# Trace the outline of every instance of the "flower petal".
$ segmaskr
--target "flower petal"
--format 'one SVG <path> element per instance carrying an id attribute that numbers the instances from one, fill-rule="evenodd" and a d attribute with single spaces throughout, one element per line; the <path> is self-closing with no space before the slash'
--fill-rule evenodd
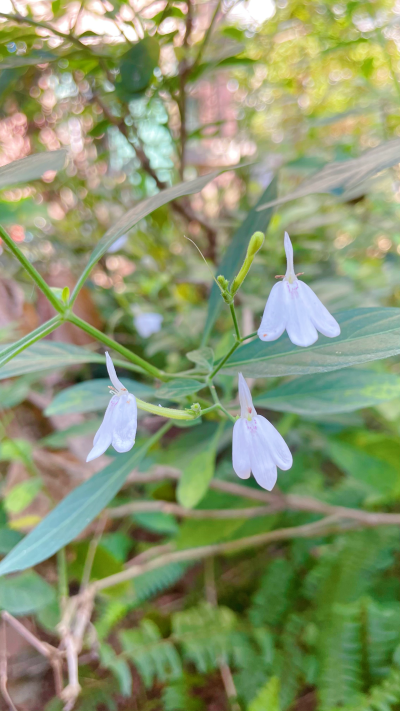
<path id="1" fill-rule="evenodd" d="M 277 468 L 271 456 L 269 449 L 262 431 L 260 429 L 252 435 L 252 440 L 250 452 L 251 467 L 254 477 L 259 485 L 266 490 L 271 491 L 276 483 L 277 477 Z M 257 416 L 256 420 L 260 420 Z"/>
<path id="2" fill-rule="evenodd" d="M 290 283 L 285 280 L 282 283 L 284 287 L 287 312 L 287 318 L 286 329 L 289 337 L 292 343 L 299 346 L 306 347 L 314 343 L 318 338 L 318 334 L 316 329 L 311 320 L 307 304 L 302 300 L 302 293 L 299 287 L 300 281 L 296 278 L 294 282 Z"/>
<path id="3" fill-rule="evenodd" d="M 116 374 L 115 368 L 111 358 L 108 352 L 106 352 L 106 363 L 109 376 L 112 384 L 117 391 L 125 390 L 124 386 L 118 378 Z"/>
<path id="4" fill-rule="evenodd" d="M 284 239 L 284 246 L 286 255 L 287 263 L 287 270 L 286 275 L 294 276 L 294 266 L 293 251 L 293 247 L 289 235 L 285 230 Z"/>
<path id="5" fill-rule="evenodd" d="M 279 468 L 285 471 L 291 468 L 293 463 L 292 455 L 284 439 L 277 430 L 265 417 L 258 415 L 256 419 L 257 419 L 258 428 L 261 432 L 266 442 L 272 459 Z"/>
<path id="6" fill-rule="evenodd" d="M 137 406 L 135 396 L 125 390 L 119 397 L 119 401 L 114 411 L 112 421 L 112 445 L 117 452 L 127 452 L 134 446 L 137 427 Z"/>
<path id="7" fill-rule="evenodd" d="M 88 462 L 102 455 L 108 448 L 111 444 L 112 440 L 112 420 L 114 411 L 120 398 L 115 394 L 111 399 L 107 407 L 102 423 L 99 428 L 94 437 L 93 443 L 93 447 L 87 457 L 86 462 Z"/>
<path id="8" fill-rule="evenodd" d="M 242 479 L 247 479 L 250 477 L 251 469 L 250 459 L 246 426 L 246 422 L 243 418 L 236 421 L 233 429 L 232 446 L 232 462 L 235 473 Z"/>
<path id="9" fill-rule="evenodd" d="M 247 419 L 257 414 L 253 404 L 251 393 L 246 381 L 241 372 L 240 374 L 239 372 L 238 379 L 239 398 L 241 409 L 241 417 Z"/>
<path id="10" fill-rule="evenodd" d="M 340 327 L 335 319 L 325 307 L 317 296 L 309 286 L 300 280 L 298 280 L 299 287 L 303 303 L 306 305 L 311 321 L 317 330 L 322 334 L 330 338 L 340 336 Z"/>
<path id="11" fill-rule="evenodd" d="M 280 337 L 286 328 L 287 314 L 287 307 L 285 303 L 284 282 L 279 282 L 272 288 L 265 307 L 262 319 L 261 324 L 258 330 L 258 336 L 263 341 L 273 341 Z"/>

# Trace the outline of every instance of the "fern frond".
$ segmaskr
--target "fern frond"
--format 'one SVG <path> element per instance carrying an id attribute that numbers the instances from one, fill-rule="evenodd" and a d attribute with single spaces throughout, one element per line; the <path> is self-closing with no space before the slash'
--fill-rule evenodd
<path id="1" fill-rule="evenodd" d="M 221 660 L 228 661 L 232 655 L 233 645 L 232 634 L 236 625 L 236 616 L 228 607 L 214 607 L 204 602 L 203 604 L 185 611 L 175 613 L 172 619 L 173 637 L 181 645 L 184 657 L 195 664 L 197 670 L 203 673 L 216 667 Z"/>
<path id="2" fill-rule="evenodd" d="M 99 641 L 106 639 L 112 630 L 126 615 L 129 611 L 129 605 L 119 600 L 114 600 L 112 599 L 104 604 L 98 620 L 95 623 L 95 627 Z"/>
<path id="3" fill-rule="evenodd" d="M 100 659 L 101 665 L 109 670 L 119 682 L 120 692 L 123 696 L 130 698 L 132 691 L 132 678 L 128 663 L 120 656 L 118 656 L 110 645 L 103 643 L 100 646 Z"/>
<path id="4" fill-rule="evenodd" d="M 203 711 L 205 707 L 202 699 L 194 695 L 193 686 L 200 681 L 198 678 L 191 676 L 185 674 L 181 679 L 171 682 L 164 688 L 162 697 L 163 699 L 164 711 Z"/>
<path id="5" fill-rule="evenodd" d="M 150 688 L 156 679 L 163 682 L 169 679 L 179 678 L 183 672 L 180 658 L 174 645 L 170 640 L 162 638 L 161 634 L 156 624 L 150 620 L 143 620 L 138 629 L 130 630 L 124 630 L 118 635 L 126 656 L 131 660 L 138 670 L 146 686 Z"/>
<path id="6" fill-rule="evenodd" d="M 260 691 L 256 697 L 249 705 L 247 711 L 281 711 L 279 700 L 280 684 L 278 677 L 275 676 L 270 678 Z"/>
<path id="7" fill-rule="evenodd" d="M 251 606 L 249 610 L 249 616 L 250 620 L 255 627 L 266 625 L 276 625 L 281 621 L 290 603 L 289 593 L 294 574 L 293 566 L 284 558 L 280 558 L 271 562 L 261 579 L 261 583 L 259 588 L 253 597 Z"/>

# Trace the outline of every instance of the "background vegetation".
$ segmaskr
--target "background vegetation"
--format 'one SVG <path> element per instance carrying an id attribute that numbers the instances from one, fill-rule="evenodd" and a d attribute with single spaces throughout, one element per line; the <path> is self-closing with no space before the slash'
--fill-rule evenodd
<path id="1" fill-rule="evenodd" d="M 400 194 L 400 6 L 391 0 L 337 2 L 281 0 L 159 2 L 106 0 L 31 2 L 3 0 L 0 7 L 0 223 L 3 227 L 0 263 L 0 435 L 0 514 L 1 708 L 22 711 L 73 709 L 156 711 L 395 711 L 400 708 L 399 498 L 400 494 L 400 231 L 398 222 Z M 104 348 L 110 347 L 121 377 L 143 401 L 184 410 L 197 401 L 205 409 L 219 396 L 230 413 L 238 414 L 236 379 L 239 368 L 252 382 L 256 407 L 276 425 L 294 453 L 294 468 L 281 474 L 272 495 L 235 478 L 231 464 L 231 422 L 216 410 L 197 420 L 165 420 L 149 412 L 140 413 L 138 442 L 130 453 L 84 463 L 108 400 Z M 276 344 L 242 344 L 220 371 L 218 365 L 235 343 L 231 316 L 189 236 L 204 253 L 211 271 L 231 279 L 239 268 L 253 231 L 266 231 L 266 241 L 235 301 L 241 334 L 255 331 L 276 273 L 284 272 L 283 232 L 288 229 L 295 247 L 296 267 L 342 324 L 342 337 L 304 349 L 292 348 L 285 335 Z M 148 337 L 139 334 L 138 316 L 154 312 L 163 315 L 162 328 Z M 73 315 L 65 305 L 95 246 L 92 271 L 79 292 Z M 216 368 L 214 392 L 203 387 Z M 258 211 L 277 196 L 289 199 Z M 34 153 L 33 162 L 11 165 Z"/>

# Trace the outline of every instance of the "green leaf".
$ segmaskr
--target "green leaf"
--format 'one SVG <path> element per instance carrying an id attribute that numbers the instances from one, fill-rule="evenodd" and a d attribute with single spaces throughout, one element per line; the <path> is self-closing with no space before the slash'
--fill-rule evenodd
<path id="1" fill-rule="evenodd" d="M 0 63 L 0 71 L 7 69 L 11 69 L 19 67 L 42 64 L 55 61 L 59 59 L 59 56 L 53 53 L 44 50 L 38 51 L 33 51 L 29 55 L 17 56 L 11 56 Z"/>
<path id="2" fill-rule="evenodd" d="M 43 608 L 51 603 L 55 598 L 55 594 L 53 588 L 40 576 L 34 571 L 28 571 L 20 575 L 4 578 L 0 580 L 0 607 L 12 614 L 17 615 L 23 615 L 33 613 Z"/>
<path id="3" fill-rule="evenodd" d="M 259 231 L 266 232 L 273 212 L 272 208 L 266 213 L 260 214 L 257 209 L 266 199 L 270 200 L 274 198 L 276 194 L 276 180 L 273 180 L 264 192 L 258 201 L 255 207 L 252 208 L 244 221 L 235 233 L 217 270 L 217 275 L 221 274 L 230 281 L 234 277 L 245 257 L 249 241 L 254 232 Z M 217 285 L 213 282 L 210 294 L 207 317 L 203 335 L 202 343 L 205 344 L 210 334 L 214 324 L 222 307 L 223 302 L 220 291 Z"/>
<path id="4" fill-rule="evenodd" d="M 336 161 L 325 165 L 323 169 L 304 182 L 295 190 L 284 197 L 277 199 L 269 199 L 258 207 L 260 211 L 302 197 L 316 193 L 331 193 L 335 195 L 343 195 L 346 191 L 350 191 L 379 172 L 400 162 L 400 138 L 385 142 L 364 153 L 358 158 L 342 161 Z"/>
<path id="5" fill-rule="evenodd" d="M 0 527 L 0 554 L 4 555 L 8 553 L 20 541 L 22 537 L 20 533 L 9 528 L 5 527 Z"/>
<path id="6" fill-rule="evenodd" d="M 8 346 L 0 351 L 0 379 L 12 377 L 28 373 L 68 367 L 79 364 L 88 363 L 105 363 L 105 357 L 80 347 L 61 342 L 45 340 L 37 343 L 24 350 L 14 357 L 12 357 L 12 361 L 1 367 L 4 352 L 4 359 L 8 358 L 9 350 L 12 346 Z"/>
<path id="7" fill-rule="evenodd" d="M 269 377 L 305 374 L 335 370 L 358 364 L 389 357 L 400 353 L 400 309 L 379 307 L 345 311 L 335 315 L 340 324 L 342 333 L 339 337 L 330 339 L 320 335 L 315 344 L 306 348 L 300 348 L 292 344 L 286 334 L 273 343 L 265 343 L 258 339 L 242 346 L 230 357 L 222 372 L 237 375 L 238 370 L 249 377 Z"/>
<path id="8" fill-rule="evenodd" d="M 62 414 L 83 413 L 106 409 L 110 400 L 110 392 L 108 388 L 111 381 L 107 378 L 84 381 L 59 392 L 52 401 L 45 411 L 45 415 L 49 416 Z M 151 387 L 127 378 L 123 378 L 123 383 L 128 391 L 141 398 L 150 398 L 154 397 L 154 391 Z"/>
<path id="9" fill-rule="evenodd" d="M 278 677 L 272 676 L 266 683 L 259 692 L 254 700 L 250 704 L 248 707 L 248 711 L 280 711 L 279 695 L 280 687 L 280 682 Z"/>
<path id="10" fill-rule="evenodd" d="M 179 400 L 200 390 L 205 387 L 205 384 L 197 380 L 181 379 L 174 379 L 163 385 L 156 392 L 155 397 L 158 397 L 162 399 L 166 399 Z"/>
<path id="11" fill-rule="evenodd" d="M 150 512 L 146 513 L 138 513 L 133 516 L 133 519 L 137 522 L 139 526 L 147 530 L 157 533 L 170 535 L 176 533 L 178 529 L 178 525 L 174 516 L 161 512 Z"/>
<path id="12" fill-rule="evenodd" d="M 218 427 L 213 437 L 204 443 L 204 447 L 201 451 L 196 453 L 184 467 L 178 484 L 177 493 L 177 498 L 180 504 L 187 508 L 194 508 L 201 500 L 207 491 L 210 482 L 214 475 L 216 451 L 219 438 L 225 423 L 221 423 Z"/>
<path id="13" fill-rule="evenodd" d="M 143 91 L 148 86 L 152 79 L 154 70 L 158 65 L 160 49 L 158 41 L 153 37 L 145 37 L 129 49 L 122 57 L 120 67 L 121 84 L 117 85 L 118 90 L 120 86 L 124 92 L 132 94 Z"/>
<path id="14" fill-rule="evenodd" d="M 324 414 L 348 412 L 361 408 L 369 407 L 400 396 L 400 378 L 396 375 L 385 373 L 376 373 L 372 371 L 351 369 L 340 372 L 334 372 L 295 379 L 256 397 L 254 401 L 255 406 L 261 406 L 275 411 L 290 412 L 310 416 L 316 416 Z"/>
<path id="15" fill-rule="evenodd" d="M 64 167 L 67 153 L 65 149 L 60 149 L 55 151 L 51 151 L 35 154 L 19 160 L 11 162 L 4 166 L 0 167 L 0 189 L 7 188 L 12 185 L 22 182 L 26 182 L 40 178 L 48 171 L 59 171 Z"/>
<path id="16" fill-rule="evenodd" d="M 364 484 L 367 490 L 372 494 L 384 496 L 393 495 L 400 491 L 400 470 L 382 459 L 371 455 L 347 443 L 339 441 L 331 441 L 328 445 L 328 449 L 327 453 L 334 463 L 347 474 Z"/>
<path id="17" fill-rule="evenodd" d="M 24 510 L 35 498 L 41 489 L 42 487 L 42 482 L 40 478 L 32 478 L 15 485 L 7 494 L 4 499 L 4 508 L 9 513 L 16 514 Z"/>
<path id="18" fill-rule="evenodd" d="M 90 271 L 93 267 L 117 239 L 123 235 L 145 217 L 160 207 L 180 197 L 201 191 L 208 183 L 228 168 L 218 170 L 197 178 L 191 181 L 181 183 L 160 192 L 141 202 L 123 215 L 106 233 L 99 242 L 90 256 L 88 264 L 78 282 L 74 290 L 72 300 L 73 301 Z M 236 168 L 229 167 L 229 171 Z"/>
<path id="19" fill-rule="evenodd" d="M 189 360 L 208 371 L 211 371 L 213 366 L 214 360 L 214 353 L 212 349 L 208 347 L 203 347 L 203 348 L 189 352 L 185 355 Z"/>
<path id="20" fill-rule="evenodd" d="M 79 486 L 60 502 L 38 526 L 23 539 L 0 564 L 0 575 L 11 572 L 23 570 L 47 559 L 78 536 L 81 532 L 100 512 L 112 499 L 116 494 L 133 468 L 142 460 L 151 444 L 151 439 L 144 446 L 122 455 L 118 455 L 112 463 Z"/>

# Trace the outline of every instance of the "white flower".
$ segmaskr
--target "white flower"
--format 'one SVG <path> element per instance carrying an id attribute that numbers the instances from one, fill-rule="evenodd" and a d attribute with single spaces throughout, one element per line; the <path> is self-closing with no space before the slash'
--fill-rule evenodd
<path id="1" fill-rule="evenodd" d="M 93 447 L 88 456 L 86 461 L 88 462 L 100 456 L 107 450 L 110 445 L 118 452 L 127 452 L 134 446 L 137 427 L 137 406 L 135 396 L 127 391 L 118 378 L 111 358 L 106 351 L 107 370 L 112 384 L 109 388 L 113 395 L 107 408 L 103 421 L 94 438 L 93 443 Z"/>
<path id="2" fill-rule="evenodd" d="M 314 343 L 318 338 L 318 331 L 325 336 L 332 338 L 340 335 L 340 326 L 307 284 L 297 278 L 294 271 L 293 258 L 293 248 L 288 233 L 285 232 L 284 243 L 287 260 L 287 270 L 282 282 L 277 283 L 272 289 L 267 302 L 258 332 L 259 338 L 263 341 L 273 341 L 280 337 L 285 329 L 293 344 L 305 347 Z"/>
<path id="3" fill-rule="evenodd" d="M 136 329 L 141 337 L 146 338 L 150 337 L 151 335 L 160 331 L 163 318 L 162 314 L 154 313 L 139 313 L 134 318 L 134 324 Z"/>
<path id="4" fill-rule="evenodd" d="M 239 372 L 239 397 L 241 408 L 241 415 L 234 425 L 233 433 L 232 452 L 233 468 L 237 475 L 243 479 L 249 478 L 252 472 L 258 484 L 263 488 L 269 491 L 273 489 L 277 479 L 277 466 L 284 471 L 291 468 L 293 462 L 291 453 L 285 441 L 276 429 L 265 417 L 258 415 L 253 405 L 251 394 L 243 375 Z"/>

